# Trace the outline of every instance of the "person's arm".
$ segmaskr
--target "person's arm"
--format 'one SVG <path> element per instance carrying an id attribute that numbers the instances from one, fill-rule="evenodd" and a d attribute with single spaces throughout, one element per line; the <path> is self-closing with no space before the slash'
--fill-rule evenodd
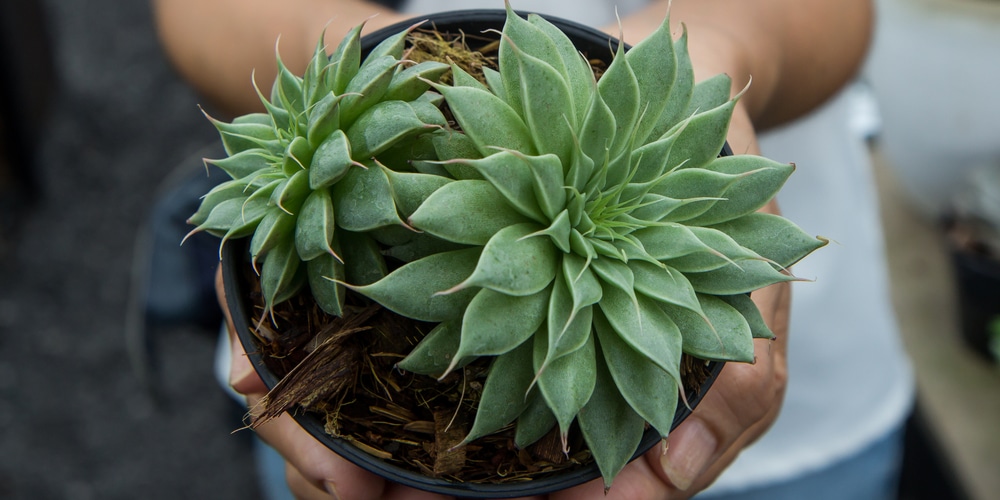
<path id="1" fill-rule="evenodd" d="M 871 8 L 867 0 L 673 0 L 671 19 L 678 27 L 683 22 L 688 27 L 690 50 L 698 79 L 724 72 L 733 78 L 734 89 L 742 89 L 751 75 L 754 83 L 736 107 L 728 138 L 737 153 L 758 153 L 754 129 L 776 125 L 805 114 L 828 98 L 856 73 L 870 38 Z M 625 468 L 606 497 L 600 480 L 551 496 L 575 500 L 582 498 L 685 498 L 709 485 L 745 446 L 757 439 L 773 423 L 780 409 L 786 382 L 787 317 L 789 308 L 789 285 L 779 284 L 752 294 L 777 341 L 755 340 L 756 364 L 729 363 L 694 414 L 672 433 L 666 454 L 659 446 Z M 342 498 L 354 497 L 348 491 L 404 496 L 417 494 L 383 482 L 351 466 L 318 443 L 285 416 L 258 429 L 261 436 L 279 450 L 289 462 L 288 478 L 295 491 L 304 497 L 321 497 L 335 487 Z M 269 41 L 280 31 L 303 33 L 295 53 L 308 54 L 322 27 L 307 28 L 311 23 L 326 23 L 315 9 L 299 20 L 304 31 L 296 31 L 291 20 L 253 42 L 240 43 L 231 38 L 228 56 L 221 46 L 203 47 L 209 41 L 178 40 L 162 27 L 161 32 L 175 61 L 185 74 L 203 67 L 190 61 L 190 52 L 207 51 L 193 60 L 210 61 L 199 88 L 205 93 L 229 100 L 232 85 L 242 85 L 239 73 L 257 67 L 259 81 L 264 81 L 261 68 L 274 53 Z M 638 42 L 659 25 L 667 12 L 667 2 L 663 0 L 621 21 L 627 42 Z M 237 367 L 248 367 L 238 343 L 233 353 L 232 385 L 252 402 L 263 394 L 263 386 L 255 374 Z M 331 41 L 377 10 L 363 3 L 337 2 L 339 24 L 328 29 Z M 265 24 L 276 22 L 267 10 L 242 9 L 243 13 Z M 295 61 L 282 38 L 282 55 L 292 68 L 305 62 Z M 382 14 L 369 25 L 374 28 L 399 19 Z M 203 0 L 159 0 L 162 6 Z M 227 23 L 225 16 L 205 22 L 209 24 Z M 235 0 L 216 0 L 216 4 L 229 4 Z M 617 25 L 608 31 L 618 34 Z"/>
<path id="2" fill-rule="evenodd" d="M 753 80 L 749 92 L 740 100 L 756 128 L 763 129 L 789 121 L 815 108 L 838 90 L 857 73 L 870 43 L 873 26 L 873 8 L 869 0 L 828 1 L 824 0 L 672 0 L 656 0 L 640 11 L 621 20 L 626 41 L 637 42 L 654 31 L 669 10 L 674 33 L 680 34 L 682 22 L 690 33 L 689 48 L 698 80 L 719 73 L 726 73 L 732 77 L 734 90 L 741 90 L 751 76 Z M 617 34 L 618 27 L 608 27 L 608 32 Z"/>
<path id="3" fill-rule="evenodd" d="M 403 18 L 400 14 L 364 0 L 153 0 L 153 6 L 159 38 L 170 60 L 186 80 L 211 101 L 215 108 L 234 116 L 264 109 L 251 83 L 251 72 L 262 92 L 267 96 L 276 73 L 275 50 L 277 43 L 283 61 L 294 72 L 301 74 L 321 35 L 325 29 L 329 52 L 354 27 L 367 20 L 366 32 L 391 24 Z"/>

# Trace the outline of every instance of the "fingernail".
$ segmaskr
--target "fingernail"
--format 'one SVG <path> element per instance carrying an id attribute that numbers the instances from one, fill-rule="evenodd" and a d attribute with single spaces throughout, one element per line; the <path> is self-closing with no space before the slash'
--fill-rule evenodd
<path id="1" fill-rule="evenodd" d="M 693 481 L 707 469 L 709 461 L 716 451 L 717 441 L 701 419 L 690 418 L 685 424 L 677 428 L 669 437 L 669 446 L 661 459 L 661 465 L 670 481 L 680 490 L 687 490 L 692 485 Z"/>
<path id="2" fill-rule="evenodd" d="M 330 495 L 337 500 L 341 499 L 337 491 L 336 484 L 333 482 L 328 481 L 323 483 L 327 492 Z"/>

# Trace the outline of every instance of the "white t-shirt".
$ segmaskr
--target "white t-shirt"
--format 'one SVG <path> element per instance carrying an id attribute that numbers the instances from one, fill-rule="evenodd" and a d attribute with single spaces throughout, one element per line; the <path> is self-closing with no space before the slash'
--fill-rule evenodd
<path id="1" fill-rule="evenodd" d="M 795 266 L 795 275 L 816 281 L 794 284 L 789 345 L 789 383 L 782 412 L 771 431 L 746 450 L 712 487 L 713 492 L 729 491 L 789 479 L 831 464 L 864 448 L 900 425 L 912 406 L 914 387 L 910 366 L 901 345 L 890 299 L 881 225 L 870 161 L 862 136 L 851 123 L 858 95 L 846 90 L 805 118 L 759 137 L 764 155 L 779 161 L 796 163 L 798 167 L 778 197 L 783 214 L 809 232 L 834 241 Z M 515 9 L 553 14 L 597 28 L 614 22 L 616 8 L 621 17 L 648 3 L 644 0 L 551 0 L 514 4 Z M 500 0 L 466 0 L 460 3 L 437 0 L 408 0 L 403 9 L 418 15 L 443 10 L 504 7 Z M 628 43 L 639 42 L 625 33 Z"/>

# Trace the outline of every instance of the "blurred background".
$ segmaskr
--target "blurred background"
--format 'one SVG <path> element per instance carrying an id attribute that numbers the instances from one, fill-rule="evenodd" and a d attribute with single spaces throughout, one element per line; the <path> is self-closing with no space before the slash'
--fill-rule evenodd
<path id="1" fill-rule="evenodd" d="M 174 206 L 166 195 L 184 176 L 199 175 L 198 166 L 217 138 L 198 108 L 199 99 L 173 71 L 158 47 L 147 2 L 4 0 L 0 12 L 0 294 L 0 499 L 258 498 L 248 432 L 240 431 L 242 410 L 218 387 L 212 369 L 219 319 L 211 298 L 149 290 L 151 246 L 162 237 L 174 242 L 183 222 L 162 219 Z M 994 0 L 879 0 L 879 30 L 865 76 L 876 100 L 881 129 L 873 141 L 897 310 L 918 377 L 919 409 L 911 425 L 902 498 L 997 498 L 1000 486 L 1000 374 L 994 356 L 1000 344 L 1000 265 L 988 256 L 1000 218 L 1000 152 L 1000 101 L 994 94 L 1000 71 L 1000 2 Z M 195 280 L 211 280 L 212 263 L 190 263 L 169 252 L 155 257 L 160 271 L 181 272 Z M 139 315 L 147 298 L 162 307 Z M 163 232 L 152 231 L 150 221 L 159 221 Z"/>

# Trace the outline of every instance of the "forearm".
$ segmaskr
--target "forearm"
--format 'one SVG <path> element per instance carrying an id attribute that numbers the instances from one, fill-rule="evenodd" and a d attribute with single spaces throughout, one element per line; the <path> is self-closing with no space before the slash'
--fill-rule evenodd
<path id="1" fill-rule="evenodd" d="M 873 18 L 870 0 L 756 0 L 672 0 L 670 13 L 674 34 L 680 33 L 682 22 L 689 31 L 689 47 L 698 79 L 724 72 L 733 78 L 734 90 L 742 89 L 752 76 L 752 85 L 741 101 L 756 128 L 762 129 L 789 121 L 816 107 L 832 95 L 857 73 L 870 41 Z M 657 0 L 642 10 L 622 20 L 626 40 L 635 43 L 653 30 L 668 12 L 668 0 Z"/>
<path id="2" fill-rule="evenodd" d="M 399 20 L 398 14 L 363 0 L 287 0 L 280 2 L 269 0 L 153 0 L 159 38 L 168 56 L 179 72 L 218 108 L 233 115 L 263 109 L 251 82 L 251 71 L 263 92 L 268 93 L 276 71 L 275 48 L 280 36 L 280 54 L 284 63 L 297 73 L 303 70 L 324 28 L 328 43 L 335 45 L 351 28 L 369 19 L 366 32 Z"/>

